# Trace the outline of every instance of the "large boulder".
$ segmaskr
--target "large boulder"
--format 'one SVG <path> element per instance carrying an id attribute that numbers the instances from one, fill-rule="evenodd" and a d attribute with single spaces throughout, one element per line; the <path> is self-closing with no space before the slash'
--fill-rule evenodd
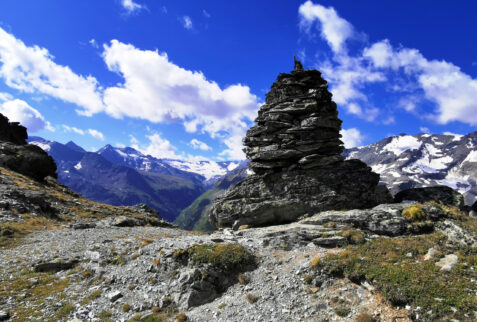
<path id="1" fill-rule="evenodd" d="M 57 178 L 56 170 L 57 170 L 56 164 L 52 158 L 38 146 L 28 144 L 26 145 L 16 145 L 9 142 L 0 142 L 0 166 L 22 174 L 37 180 L 42 180 L 46 177 L 49 176 Z"/>
<path id="2" fill-rule="evenodd" d="M 0 114 L 0 167 L 4 167 L 32 178 L 36 180 L 43 180 L 47 175 L 57 179 L 57 168 L 55 162 L 47 153 L 37 146 L 26 144 L 27 134 L 26 128 L 15 122 L 10 123 L 6 117 Z"/>
<path id="3" fill-rule="evenodd" d="M 465 203 L 464 196 L 457 191 L 447 186 L 433 186 L 435 187 L 412 188 L 401 191 L 395 195 L 394 200 L 395 202 L 399 203 L 405 200 L 421 202 L 422 203 L 426 202 L 433 201 L 446 205 L 450 205 L 458 207 L 460 209 L 464 209 Z"/>
<path id="4" fill-rule="evenodd" d="M 320 71 L 297 68 L 289 74 L 281 73 L 266 97 L 266 104 L 262 105 L 256 119 L 257 125 L 250 128 L 244 140 L 244 151 L 250 161 L 248 165 L 255 173 L 214 201 L 209 214 L 210 222 L 217 227 L 245 225 L 258 226 L 294 221 L 301 216 L 327 210 L 340 209 L 370 208 L 382 203 L 391 202 L 392 198 L 385 186 L 378 186 L 380 176 L 372 171 L 368 166 L 359 160 L 344 160 L 342 155 L 343 149 L 340 132 L 342 122 L 338 117 L 337 105 L 331 100 L 332 95 L 328 90 L 327 82 L 322 78 Z"/>
<path id="5" fill-rule="evenodd" d="M 17 122 L 9 122 L 8 118 L 1 114 L 0 115 L 0 141 L 9 142 L 20 145 L 26 144 L 26 140 L 28 137 L 26 128 L 22 126 Z"/>

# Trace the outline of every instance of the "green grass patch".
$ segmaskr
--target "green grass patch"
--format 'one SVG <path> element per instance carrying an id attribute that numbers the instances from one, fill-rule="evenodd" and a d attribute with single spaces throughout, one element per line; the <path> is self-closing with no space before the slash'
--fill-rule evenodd
<path id="1" fill-rule="evenodd" d="M 239 244 L 230 243 L 228 244 L 214 244 L 194 245 L 184 250 L 179 250 L 174 253 L 174 257 L 178 259 L 186 259 L 191 261 L 196 264 L 208 264 L 212 266 L 226 271 L 235 270 L 240 270 L 255 264 L 255 256 L 245 247 Z"/>
<path id="2" fill-rule="evenodd" d="M 393 304 L 399 306 L 410 305 L 414 307 L 421 307 L 421 315 L 428 319 L 466 319 L 465 314 L 474 315 L 473 311 L 477 310 L 477 286 L 472 280 L 477 278 L 477 249 L 460 246 L 451 246 L 447 244 L 444 235 L 440 233 L 413 237 L 395 238 L 379 238 L 361 245 L 349 246 L 339 254 L 326 256 L 312 266 L 316 270 L 335 277 L 347 277 L 354 282 L 359 282 L 365 279 L 370 282 Z M 456 253 L 459 258 L 458 264 L 449 272 L 439 272 L 440 267 L 434 265 L 438 258 L 424 261 L 423 257 L 431 247 L 438 248 L 442 254 Z M 429 310 L 432 314 L 426 315 Z"/>

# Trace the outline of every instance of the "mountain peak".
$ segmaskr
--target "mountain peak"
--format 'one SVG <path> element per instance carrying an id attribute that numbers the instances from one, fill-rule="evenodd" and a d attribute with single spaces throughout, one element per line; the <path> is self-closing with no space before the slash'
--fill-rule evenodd
<path id="1" fill-rule="evenodd" d="M 86 152 L 86 150 L 85 150 L 81 147 L 72 141 L 70 141 L 68 142 L 64 145 L 72 150 L 79 152 Z"/>

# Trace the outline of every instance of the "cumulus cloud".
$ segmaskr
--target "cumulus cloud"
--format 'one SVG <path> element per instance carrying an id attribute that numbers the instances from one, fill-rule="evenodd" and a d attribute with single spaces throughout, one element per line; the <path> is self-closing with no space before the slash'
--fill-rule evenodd
<path id="1" fill-rule="evenodd" d="M 5 101 L 0 104 L 0 113 L 8 117 L 10 121 L 19 122 L 28 129 L 28 132 L 36 132 L 45 129 L 54 132 L 55 130 L 48 121 L 46 121 L 39 111 L 30 106 L 28 103 L 20 99 L 6 100 L 4 99 L 9 99 L 12 97 L 10 95 L 2 97 L 0 94 L 0 101 Z"/>
<path id="2" fill-rule="evenodd" d="M 205 143 L 201 141 L 196 139 L 192 139 L 189 144 L 192 148 L 196 150 L 199 149 L 205 151 L 212 150 L 212 148 L 208 145 Z"/>
<path id="3" fill-rule="evenodd" d="M 154 122 L 183 122 L 186 131 L 208 133 L 212 138 L 221 137 L 226 139 L 234 135 L 243 135 L 256 115 L 259 105 L 258 97 L 250 93 L 250 87 L 241 84 L 237 84 L 222 88 L 215 82 L 206 79 L 203 73 L 184 69 L 170 62 L 167 54 L 154 51 L 137 49 L 132 45 L 113 40 L 110 45 L 105 45 L 103 56 L 109 70 L 116 72 L 124 78 L 124 83 L 118 86 L 105 89 L 104 94 L 105 111 L 116 118 L 129 117 L 145 119 Z"/>
<path id="4" fill-rule="evenodd" d="M 182 159 L 184 158 L 176 154 L 177 148 L 170 143 L 167 139 L 163 139 L 159 134 L 155 133 L 146 137 L 149 139 L 149 144 L 145 148 L 141 147 L 137 144 L 132 146 L 132 147 L 141 152 L 147 155 L 150 155 L 157 158 L 161 159 L 165 158 L 166 159 Z"/>
<path id="5" fill-rule="evenodd" d="M 130 14 L 140 11 L 140 10 L 145 8 L 144 6 L 134 2 L 133 0 L 122 0 L 121 3 L 123 7 L 126 11 L 129 15 Z"/>
<path id="6" fill-rule="evenodd" d="M 63 129 L 67 132 L 72 132 L 81 135 L 85 135 L 85 131 L 78 128 L 69 126 L 64 124 L 62 124 Z"/>
<path id="7" fill-rule="evenodd" d="M 354 128 L 349 128 L 351 129 L 343 129 L 341 130 L 342 140 L 344 144 L 345 148 L 351 148 L 355 147 L 360 146 L 362 145 L 365 138 L 364 136 L 358 129 Z"/>
<path id="8" fill-rule="evenodd" d="M 88 133 L 93 137 L 102 141 L 104 141 L 104 137 L 103 133 L 100 132 L 94 129 L 88 129 Z"/>
<path id="9" fill-rule="evenodd" d="M 4 79 L 7 85 L 21 91 L 31 93 L 40 93 L 47 94 L 65 101 L 76 104 L 79 107 L 78 112 L 84 115 L 90 115 L 100 112 L 103 108 L 97 80 L 91 76 L 86 77 L 75 74 L 69 67 L 59 65 L 54 62 L 54 57 L 49 53 L 47 49 L 36 46 L 30 47 L 26 46 L 22 41 L 17 39 L 12 35 L 0 28 L 0 77 Z"/>
<path id="10" fill-rule="evenodd" d="M 13 98 L 13 96 L 7 93 L 0 92 L 0 102 L 3 102 L 8 100 L 12 100 Z"/>
<path id="11" fill-rule="evenodd" d="M 202 12 L 204 16 L 204 17 L 209 18 L 211 18 L 211 14 L 204 9 L 203 8 Z"/>
<path id="12" fill-rule="evenodd" d="M 191 18 L 188 16 L 183 16 L 182 19 L 183 25 L 185 29 L 191 30 L 193 28 L 193 24 Z"/>
<path id="13" fill-rule="evenodd" d="M 326 7 L 320 5 L 316 5 L 311 1 L 307 1 L 299 7 L 299 13 L 302 18 L 300 22 L 301 26 L 305 28 L 309 31 L 315 21 L 319 21 L 321 24 L 321 37 L 328 42 L 333 51 L 338 53 L 345 49 L 345 41 L 353 35 L 353 27 L 349 22 L 339 16 L 333 7 L 326 8 Z"/>
<path id="14" fill-rule="evenodd" d="M 104 45 L 102 56 L 109 70 L 118 74 L 123 78 L 122 84 L 106 88 L 101 87 L 93 76 L 85 77 L 74 73 L 69 67 L 56 64 L 53 57 L 47 49 L 36 46 L 28 46 L 0 28 L 0 77 L 5 79 L 6 85 L 25 92 L 45 94 L 78 105 L 77 112 L 82 115 L 89 116 L 102 112 L 116 118 L 130 117 L 144 119 L 154 123 L 169 122 L 177 122 L 183 124 L 186 131 L 206 133 L 213 138 L 220 138 L 227 146 L 227 151 L 236 154 L 238 149 L 235 145 L 236 140 L 229 139 L 234 136 L 243 136 L 255 117 L 260 103 L 257 97 L 251 93 L 249 87 L 240 83 L 221 88 L 216 82 L 207 79 L 202 72 L 184 69 L 171 62 L 166 54 L 155 51 L 138 49 L 132 45 L 113 40 L 109 45 Z"/>
<path id="15" fill-rule="evenodd" d="M 433 103 L 435 107 L 431 117 L 437 122 L 443 124 L 454 121 L 458 121 L 472 125 L 477 125 L 477 99 L 477 80 L 466 74 L 457 66 L 444 60 L 430 60 L 426 58 L 416 49 L 401 47 L 395 49 L 387 39 L 369 45 L 361 51 L 353 55 L 348 52 L 346 43 L 352 39 L 358 39 L 357 34 L 352 25 L 340 16 L 334 8 L 324 6 L 308 1 L 299 7 L 300 23 L 308 32 L 315 23 L 320 31 L 320 35 L 328 44 L 333 54 L 332 58 L 318 63 L 318 67 L 330 82 L 334 100 L 348 112 L 369 121 L 374 121 L 380 113 L 379 109 L 373 108 L 368 97 L 365 93 L 364 88 L 371 84 L 383 83 L 394 93 L 406 94 L 406 98 L 403 98 L 395 104 L 409 112 L 416 113 L 416 105 L 423 99 Z M 422 99 L 418 94 L 421 90 L 424 94 Z"/>

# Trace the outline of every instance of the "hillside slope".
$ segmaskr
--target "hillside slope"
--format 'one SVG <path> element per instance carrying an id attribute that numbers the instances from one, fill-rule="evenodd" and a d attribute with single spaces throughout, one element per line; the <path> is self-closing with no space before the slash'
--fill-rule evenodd
<path id="1" fill-rule="evenodd" d="M 241 181 L 247 176 L 247 169 L 242 168 L 234 171 L 233 172 L 217 182 L 212 189 L 208 190 L 198 197 L 191 205 L 184 209 L 174 222 L 178 226 L 183 229 L 201 231 L 213 231 L 214 227 L 210 223 L 208 217 L 208 212 L 212 201 L 218 196 L 227 190 L 227 189 Z"/>

